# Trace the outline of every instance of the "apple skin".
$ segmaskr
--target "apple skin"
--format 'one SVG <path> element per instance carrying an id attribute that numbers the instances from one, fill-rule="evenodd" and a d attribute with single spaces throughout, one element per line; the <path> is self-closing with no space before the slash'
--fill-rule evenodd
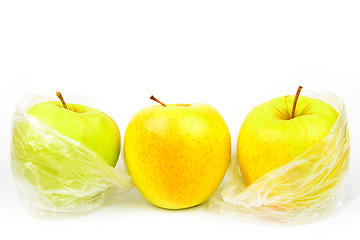
<path id="1" fill-rule="evenodd" d="M 240 168 L 243 177 L 247 185 L 249 185 L 269 172 L 288 163 L 316 144 L 327 135 L 338 117 L 338 112 L 328 104 L 322 101 L 304 96 L 300 96 L 297 102 L 294 119 L 290 119 L 291 117 L 294 96 L 288 94 L 287 96 L 279 97 L 259 105 L 249 112 L 243 123 L 238 136 L 237 147 L 237 155 Z"/>
<path id="2" fill-rule="evenodd" d="M 92 210 L 103 202 L 108 191 L 113 185 L 111 171 L 107 167 L 116 165 L 120 150 L 120 133 L 114 121 L 107 115 L 96 109 L 76 104 L 67 104 L 69 109 L 63 108 L 61 102 L 50 101 L 37 104 L 28 110 L 29 116 L 16 117 L 13 123 L 11 148 L 13 176 L 17 179 L 16 184 L 20 194 L 24 196 L 27 203 L 31 208 L 59 212 L 86 212 Z"/>
<path id="3" fill-rule="evenodd" d="M 71 138 L 85 145 L 100 155 L 106 162 L 110 166 L 115 167 L 116 163 L 117 163 L 120 151 L 120 132 L 115 122 L 106 114 L 96 109 L 78 104 L 67 104 L 69 109 L 64 109 L 60 101 L 48 101 L 37 104 L 28 110 L 28 113 L 58 130 L 62 134 Z"/>
<path id="4" fill-rule="evenodd" d="M 231 151 L 231 142 L 229 130 L 222 116 L 212 106 L 205 104 L 168 104 L 167 107 L 160 106 L 152 106 L 142 109 L 134 115 L 129 123 L 125 133 L 124 148 L 125 160 L 127 168 L 134 181 L 135 185 L 141 194 L 150 202 L 159 207 L 169 209 L 178 209 L 187 208 L 201 204 L 213 194 L 220 184 L 226 172 L 229 162 Z"/>

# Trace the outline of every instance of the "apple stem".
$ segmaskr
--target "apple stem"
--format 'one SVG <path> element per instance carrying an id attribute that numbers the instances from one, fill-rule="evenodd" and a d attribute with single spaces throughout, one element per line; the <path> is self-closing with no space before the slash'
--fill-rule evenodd
<path id="1" fill-rule="evenodd" d="M 164 107 L 167 107 L 164 103 L 159 100 L 152 95 L 151 94 L 150 99 L 151 99 L 159 103 Z"/>
<path id="2" fill-rule="evenodd" d="M 56 92 L 57 97 L 59 98 L 62 103 L 64 108 L 67 109 L 68 109 L 68 108 L 63 98 L 61 93 L 60 92 Z"/>
<path id="3" fill-rule="evenodd" d="M 303 87 L 301 86 L 299 86 L 297 91 L 295 97 L 293 104 L 292 113 L 291 119 L 293 119 L 295 114 L 296 105 L 301 91 Z"/>

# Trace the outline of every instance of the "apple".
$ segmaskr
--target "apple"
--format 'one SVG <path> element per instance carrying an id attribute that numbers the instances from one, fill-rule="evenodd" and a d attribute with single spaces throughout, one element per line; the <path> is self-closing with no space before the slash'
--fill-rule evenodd
<path id="1" fill-rule="evenodd" d="M 106 162 L 110 166 L 114 167 L 117 163 L 120 151 L 120 132 L 115 122 L 106 114 L 96 109 L 78 104 L 66 104 L 60 93 L 58 93 L 61 103 L 57 101 L 48 101 L 37 104 L 28 110 L 28 113 L 56 129 L 62 134 L 71 138 L 87 146 L 91 149 L 99 154 Z"/>
<path id="2" fill-rule="evenodd" d="M 99 110 L 78 104 L 66 104 L 60 93 L 56 93 L 61 101 L 48 101 L 39 103 L 31 107 L 20 120 L 13 120 L 12 149 L 12 166 L 14 175 L 20 184 L 19 188 L 29 196 L 35 196 L 31 201 L 34 208 L 42 208 L 46 210 L 63 211 L 87 211 L 100 203 L 104 198 L 104 191 L 113 185 L 110 179 L 103 176 L 114 176 L 110 168 L 116 165 L 120 151 L 120 134 L 116 123 L 107 115 Z M 38 195 L 24 191 L 28 188 Z"/>
<path id="3" fill-rule="evenodd" d="M 248 186 L 271 171 L 288 163 L 312 147 L 327 135 L 334 124 L 339 115 L 335 109 L 323 101 L 303 96 L 299 96 L 302 87 L 300 86 L 295 96 L 288 95 L 276 98 L 261 104 L 248 113 L 242 125 L 238 136 L 237 147 L 237 154 L 239 166 L 243 177 Z"/>
<path id="4" fill-rule="evenodd" d="M 224 120 L 217 110 L 206 104 L 164 104 L 152 96 L 151 98 L 162 105 L 155 105 L 144 108 L 135 114 L 130 121 L 126 130 L 124 144 L 124 150 L 125 162 L 129 173 L 133 179 L 135 185 L 141 194 L 152 204 L 162 208 L 171 209 L 181 209 L 199 205 L 208 199 L 215 191 L 222 181 L 228 167 L 231 151 L 231 142 L 229 130 Z"/>

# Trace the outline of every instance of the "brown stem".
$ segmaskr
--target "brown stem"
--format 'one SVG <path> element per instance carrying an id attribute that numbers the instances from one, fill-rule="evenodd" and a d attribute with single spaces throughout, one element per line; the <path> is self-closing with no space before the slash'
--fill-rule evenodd
<path id="1" fill-rule="evenodd" d="M 68 109 L 68 108 L 60 92 L 56 92 L 57 97 L 59 98 L 62 103 L 64 108 L 67 109 Z"/>
<path id="2" fill-rule="evenodd" d="M 294 118 L 296 106 L 300 93 L 303 87 L 301 86 L 299 86 L 297 91 L 295 97 L 293 104 L 292 113 L 291 119 Z"/>
<path id="3" fill-rule="evenodd" d="M 164 103 L 159 100 L 152 95 L 151 94 L 150 99 L 151 99 L 157 102 L 163 106 L 163 107 L 167 107 Z"/>

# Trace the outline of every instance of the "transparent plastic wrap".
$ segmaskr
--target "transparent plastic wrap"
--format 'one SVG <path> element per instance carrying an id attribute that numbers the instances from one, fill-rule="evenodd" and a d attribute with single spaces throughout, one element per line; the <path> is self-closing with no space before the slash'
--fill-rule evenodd
<path id="1" fill-rule="evenodd" d="M 236 147 L 233 148 L 232 157 L 225 179 L 221 186 L 211 198 L 209 202 L 209 207 L 211 211 L 219 213 L 232 213 L 239 214 L 247 218 L 261 220 L 272 220 L 276 222 L 291 223 L 305 223 L 313 221 L 331 212 L 337 205 L 345 184 L 349 164 L 350 142 L 348 130 L 348 125 L 344 103 L 340 97 L 328 93 L 321 95 L 306 90 L 303 95 L 321 100 L 329 104 L 337 110 L 339 115 L 328 135 L 311 148 L 287 164 L 271 171 L 247 187 L 240 173 L 236 151 Z"/>
<path id="2" fill-rule="evenodd" d="M 106 199 L 113 190 L 125 191 L 130 190 L 133 186 L 132 180 L 124 168 L 123 159 L 119 159 L 118 165 L 122 165 L 122 170 L 109 166 L 101 156 L 83 144 L 64 135 L 46 123 L 39 120 L 27 112 L 30 108 L 38 103 L 54 99 L 38 96 L 28 96 L 18 103 L 12 119 L 11 152 L 11 165 L 16 187 L 22 202 L 36 215 L 40 215 L 52 212 L 88 212 L 100 206 Z M 82 104 L 84 99 L 78 98 L 76 103 Z M 70 98 L 69 102 L 76 102 Z"/>

